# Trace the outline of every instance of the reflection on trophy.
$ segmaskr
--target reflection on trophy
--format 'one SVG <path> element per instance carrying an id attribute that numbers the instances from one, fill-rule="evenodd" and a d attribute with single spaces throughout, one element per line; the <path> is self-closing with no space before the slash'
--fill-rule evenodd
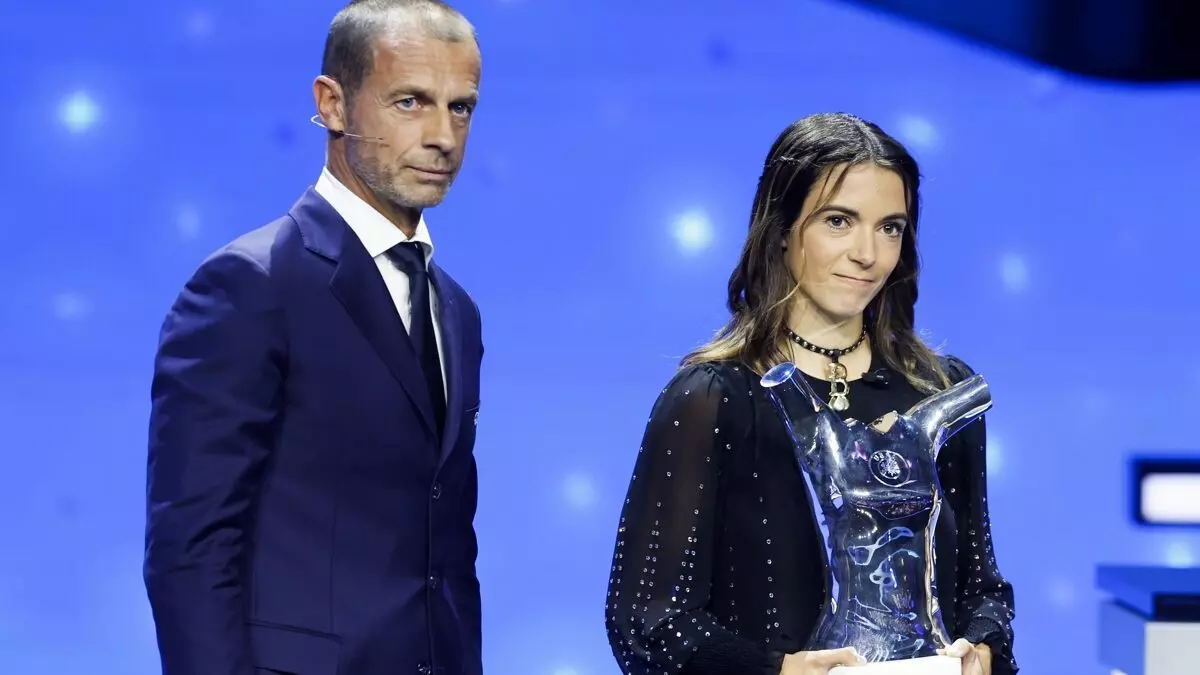
<path id="1" fill-rule="evenodd" d="M 943 495 L 935 466 L 938 452 L 948 439 L 991 407 L 990 394 L 985 380 L 978 374 L 927 398 L 902 415 L 890 414 L 868 425 L 850 418 L 844 422 L 814 391 L 795 365 L 787 362 L 768 371 L 762 381 L 789 432 L 808 489 L 813 511 L 825 547 L 827 600 L 805 650 L 834 649 L 851 646 L 869 663 L 864 667 L 844 669 L 847 674 L 960 675 L 960 659 L 935 654 L 952 643 L 942 621 L 936 593 L 934 530 Z"/>

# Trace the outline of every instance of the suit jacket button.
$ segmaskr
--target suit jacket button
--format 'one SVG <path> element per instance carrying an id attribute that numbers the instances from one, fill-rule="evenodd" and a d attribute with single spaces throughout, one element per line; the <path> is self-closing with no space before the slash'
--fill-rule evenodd
<path id="1" fill-rule="evenodd" d="M 436 500 L 440 498 L 442 492 L 442 488 L 439 482 L 432 485 L 431 493 L 432 499 Z"/>
<path id="2" fill-rule="evenodd" d="M 430 665 L 422 663 L 418 665 L 417 670 L 418 675 L 431 675 L 433 671 Z"/>

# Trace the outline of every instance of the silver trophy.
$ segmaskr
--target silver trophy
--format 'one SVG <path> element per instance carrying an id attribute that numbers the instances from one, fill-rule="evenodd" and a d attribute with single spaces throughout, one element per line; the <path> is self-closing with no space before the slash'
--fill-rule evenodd
<path id="1" fill-rule="evenodd" d="M 988 384 L 977 374 L 919 402 L 904 414 L 891 413 L 868 425 L 853 419 L 845 420 L 820 399 L 795 365 L 787 362 L 768 371 L 762 381 L 789 432 L 808 489 L 816 523 L 825 548 L 827 600 L 805 650 L 823 650 L 853 646 L 868 664 L 845 672 L 867 675 L 960 675 L 961 659 L 935 654 L 952 643 L 943 623 L 936 593 L 934 530 L 943 497 L 935 459 L 947 440 L 992 407 Z"/>

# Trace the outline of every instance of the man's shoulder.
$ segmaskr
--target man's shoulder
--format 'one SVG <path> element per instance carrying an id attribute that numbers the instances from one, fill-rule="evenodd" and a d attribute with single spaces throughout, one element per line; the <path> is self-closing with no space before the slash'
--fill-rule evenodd
<path id="1" fill-rule="evenodd" d="M 257 228 L 247 231 L 210 253 L 201 266 L 210 265 L 222 260 L 237 259 L 250 264 L 269 276 L 281 258 L 294 252 L 297 245 L 302 246 L 295 220 L 285 215 Z"/>

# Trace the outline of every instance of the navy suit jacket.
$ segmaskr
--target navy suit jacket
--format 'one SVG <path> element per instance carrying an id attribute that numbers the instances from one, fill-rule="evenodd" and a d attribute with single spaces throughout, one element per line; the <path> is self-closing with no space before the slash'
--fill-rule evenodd
<path id="1" fill-rule="evenodd" d="M 285 217 L 240 238 L 208 258 L 189 281 L 166 317 L 154 366 L 148 464 L 148 515 L 144 572 L 165 675 L 249 675 L 263 672 L 302 675 L 479 675 L 481 671 L 481 613 L 473 522 L 477 501 L 477 474 L 473 451 L 479 401 L 479 372 L 483 352 L 479 312 L 467 292 L 433 264 L 430 273 L 438 299 L 449 398 L 444 429 L 437 429 L 419 361 L 373 259 L 336 211 L 310 188 Z"/>

